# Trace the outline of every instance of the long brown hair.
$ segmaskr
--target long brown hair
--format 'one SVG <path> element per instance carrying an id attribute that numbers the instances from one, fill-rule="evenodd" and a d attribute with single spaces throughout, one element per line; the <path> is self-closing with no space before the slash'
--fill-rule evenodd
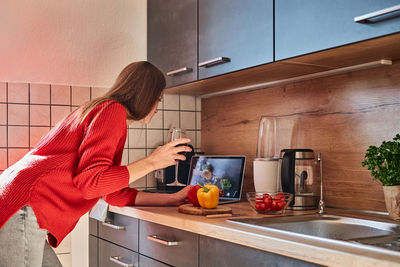
<path id="1" fill-rule="evenodd" d="M 165 79 L 163 73 L 156 67 L 152 64 L 146 61 L 140 61 L 138 62 L 134 62 L 128 65 L 121 71 L 111 89 L 104 95 L 88 102 L 80 108 L 77 115 L 80 117 L 80 121 L 83 121 L 87 114 L 96 106 L 101 103 L 109 100 L 113 100 L 123 105 L 127 112 L 127 120 L 140 120 L 144 118 L 148 115 L 158 99 L 166 85 Z"/>

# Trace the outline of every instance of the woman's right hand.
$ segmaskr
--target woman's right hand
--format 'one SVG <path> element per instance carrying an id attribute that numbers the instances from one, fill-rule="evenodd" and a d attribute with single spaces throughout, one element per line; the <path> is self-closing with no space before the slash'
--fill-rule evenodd
<path id="1" fill-rule="evenodd" d="M 154 169 L 159 169 L 167 167 L 176 164 L 176 161 L 179 160 L 183 161 L 186 159 L 185 155 L 179 153 L 189 152 L 193 150 L 190 147 L 185 145 L 191 141 L 190 139 L 186 138 L 181 138 L 168 143 L 164 145 L 157 148 L 148 158 L 152 165 Z"/>

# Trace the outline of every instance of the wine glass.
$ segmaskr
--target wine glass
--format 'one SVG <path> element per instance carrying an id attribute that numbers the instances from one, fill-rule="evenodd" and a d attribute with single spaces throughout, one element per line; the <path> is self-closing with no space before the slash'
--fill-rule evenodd
<path id="1" fill-rule="evenodd" d="M 169 132 L 168 138 L 169 142 L 182 138 L 186 138 L 186 130 L 181 128 L 176 128 L 174 127 L 170 129 Z M 171 183 L 167 184 L 167 186 L 186 186 L 186 184 L 183 184 L 178 181 L 179 162 L 179 160 L 176 161 L 175 172 L 175 181 Z M 182 146 L 181 144 L 180 146 Z"/>

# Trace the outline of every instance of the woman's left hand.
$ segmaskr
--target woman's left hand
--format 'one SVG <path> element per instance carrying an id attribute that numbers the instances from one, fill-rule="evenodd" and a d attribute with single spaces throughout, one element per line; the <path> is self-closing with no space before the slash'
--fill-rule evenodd
<path id="1" fill-rule="evenodd" d="M 175 193 L 170 194 L 168 193 L 152 193 L 139 191 L 137 195 L 136 194 L 135 205 L 138 206 L 177 206 L 183 204 L 188 201 L 187 200 L 188 192 L 193 186 L 192 185 L 188 185 L 179 191 Z"/>
<path id="2" fill-rule="evenodd" d="M 170 198 L 168 202 L 168 205 L 174 206 L 178 206 L 180 205 L 188 202 L 187 198 L 188 194 L 188 192 L 193 186 L 191 185 L 189 185 L 177 192 L 172 194 L 170 194 Z"/>

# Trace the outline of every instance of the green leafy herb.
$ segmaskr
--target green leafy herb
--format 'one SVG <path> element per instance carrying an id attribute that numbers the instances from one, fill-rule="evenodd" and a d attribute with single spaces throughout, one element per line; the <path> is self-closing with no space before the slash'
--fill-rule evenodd
<path id="1" fill-rule="evenodd" d="M 227 178 L 221 180 L 222 184 L 225 188 L 228 188 L 232 186 L 229 180 L 230 179 L 225 179 Z"/>
<path id="2" fill-rule="evenodd" d="M 372 175 L 374 179 L 378 180 L 385 186 L 400 185 L 400 134 L 397 134 L 393 139 L 393 141 L 383 141 L 379 147 L 373 146 L 369 146 L 365 155 L 364 161 L 362 163 L 362 167 L 368 166 L 368 170 L 370 170 Z"/>

